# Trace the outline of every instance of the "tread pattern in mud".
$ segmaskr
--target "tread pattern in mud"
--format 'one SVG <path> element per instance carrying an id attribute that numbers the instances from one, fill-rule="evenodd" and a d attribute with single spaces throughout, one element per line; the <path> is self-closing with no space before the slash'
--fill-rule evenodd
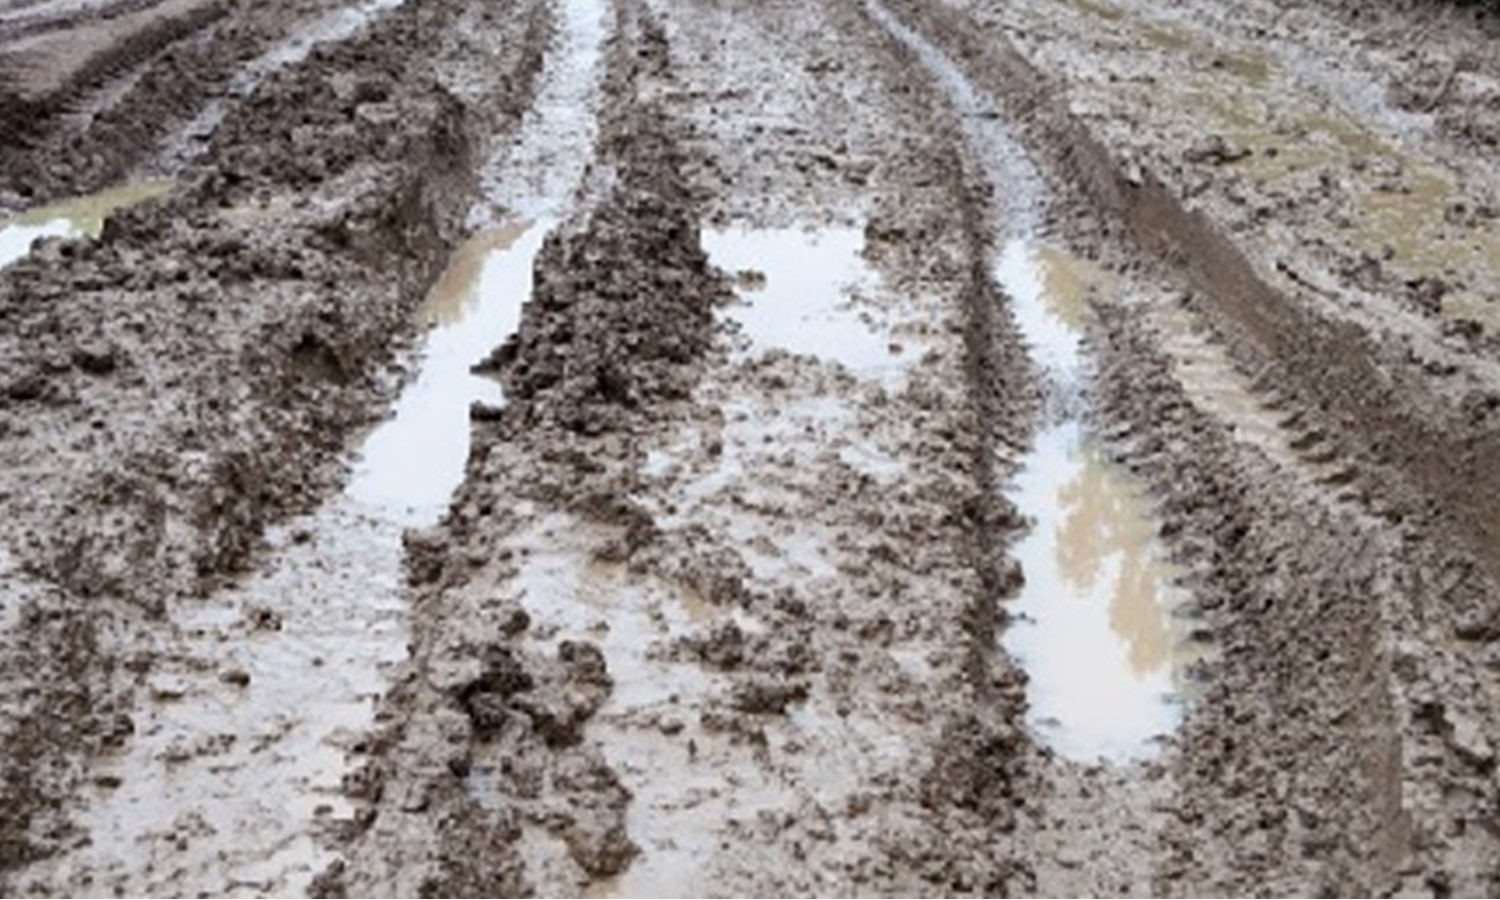
<path id="1" fill-rule="evenodd" d="M 289 558 L 266 535 L 339 497 L 352 450 L 420 364 L 416 308 L 477 221 L 544 230 L 519 324 L 474 369 L 503 387 L 504 406 L 474 408 L 466 476 L 441 523 L 392 538 L 388 593 L 404 597 L 406 658 L 383 685 L 370 733 L 339 738 L 351 816 L 308 819 L 322 869 L 304 872 L 265 848 L 262 891 L 339 895 L 702 894 L 1129 894 L 1494 892 L 1500 552 L 1492 512 L 1500 492 L 1493 338 L 1443 310 L 1458 281 L 1418 277 L 1409 260 L 1358 257 L 1346 216 L 1350 183 L 1381 178 L 1398 204 L 1411 175 L 1378 161 L 1328 175 L 1305 203 L 1232 168 L 1266 149 L 1200 135 L 1138 98 L 1143 59 L 1163 92 L 1201 65 L 1227 79 L 1270 80 L 1306 46 L 1362 32 L 1355 18 L 1256 0 L 1209 40 L 1183 22 L 1088 0 L 1053 4 L 835 0 L 426 0 L 385 9 L 352 33 L 242 77 L 338 3 L 130 3 L 109 7 L 131 33 L 68 62 L 6 49 L 98 29 L 103 6 L 5 4 L 0 21 L 0 207 L 18 209 L 164 169 L 178 178 L 165 196 L 111 216 L 98 240 L 49 239 L 0 274 L 0 802 L 0 881 L 16 892 L 222 893 L 224 877 L 89 855 L 88 814 L 198 658 L 196 624 L 221 614 L 226 642 L 286 623 L 238 604 L 236 589 Z M 966 115 L 1012 128 L 1045 182 L 1045 236 L 1113 274 L 1087 311 L 1085 417 L 1107 453 L 1145 479 L 1187 595 L 1182 627 L 1210 651 L 1188 668 L 1185 724 L 1143 763 L 1091 765 L 1067 760 L 1027 725 L 1026 673 L 999 643 L 1026 575 L 1010 551 L 1029 526 L 1005 494 L 1045 413 L 1044 388 L 992 266 L 1016 192 L 973 142 Z M 1488 63 L 1455 58 L 1492 40 L 1445 21 L 1419 59 L 1452 65 L 1410 72 L 1391 102 L 1437 126 L 1402 152 L 1475 167 L 1455 180 L 1475 201 L 1440 211 L 1446 241 L 1480 233 L 1494 218 L 1482 156 L 1494 118 Z M 880 365 L 863 369 L 834 346 L 769 344 L 748 322 L 789 275 L 776 264 L 723 267 L 715 248 L 768 236 L 831 260 L 847 245 L 858 277 L 824 305 L 870 341 Z M 515 151 L 581 14 L 605 21 L 594 127 L 563 128 Z M 577 163 L 579 182 L 548 219 L 516 223 L 501 183 L 554 152 Z M 969 109 L 902 35 L 910 32 L 959 72 L 986 105 Z M 170 834 L 202 852 L 232 838 L 188 816 Z M 153 765 L 214 765 L 216 734 Z M 248 672 L 203 667 L 215 689 L 254 691 Z M 1374 35 L 1359 66 L 1397 66 Z M 1198 352 L 1218 381 L 1206 389 L 1182 360 Z M 302 560 L 316 558 L 312 535 L 289 535 Z M 1237 50 L 1254 34 L 1268 36 L 1262 56 Z"/>

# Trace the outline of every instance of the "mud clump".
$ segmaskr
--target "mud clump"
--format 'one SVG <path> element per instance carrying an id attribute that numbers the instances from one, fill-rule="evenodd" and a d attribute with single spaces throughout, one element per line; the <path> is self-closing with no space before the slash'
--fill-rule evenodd
<path id="1" fill-rule="evenodd" d="M 524 420 L 549 419 L 570 430 L 594 433 L 619 426 L 625 416 L 657 402 L 682 398 L 692 384 L 685 371 L 707 348 L 713 308 L 727 296 L 700 247 L 697 223 L 686 206 L 640 184 L 646 173 L 628 162 L 620 172 L 621 185 L 577 236 L 551 235 L 538 258 L 538 281 L 518 334 L 495 354 L 487 367 L 503 371 L 509 399 L 518 404 L 517 416 Z M 621 260 L 653 260 L 651 267 L 621 266 Z M 641 146 L 653 144 L 647 134 Z"/>
<path id="2" fill-rule="evenodd" d="M 481 368 L 502 372 L 516 421 L 534 425 L 548 420 L 570 430 L 594 434 L 620 426 L 628 415 L 662 402 L 684 398 L 691 386 L 690 366 L 708 349 L 714 309 L 728 299 L 728 289 L 709 264 L 701 245 L 697 212 L 684 186 L 684 158 L 659 110 L 627 107 L 631 112 L 603 123 L 600 151 L 615 184 L 579 227 L 550 234 L 537 261 L 535 286 L 518 331 Z M 649 30 L 643 37 L 645 59 L 663 53 L 661 32 Z M 606 85 L 607 107 L 618 108 L 619 92 Z"/>

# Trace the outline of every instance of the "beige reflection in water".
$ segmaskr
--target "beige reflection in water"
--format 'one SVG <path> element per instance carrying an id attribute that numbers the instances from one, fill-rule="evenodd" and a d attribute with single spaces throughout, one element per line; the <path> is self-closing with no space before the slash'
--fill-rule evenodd
<path id="1" fill-rule="evenodd" d="M 487 262 L 493 253 L 510 250 L 531 229 L 533 222 L 526 220 L 515 220 L 477 234 L 462 244 L 453 254 L 443 273 L 425 298 L 419 313 L 425 325 L 448 326 L 461 321 L 479 300 L 478 285 Z"/>
<path id="2" fill-rule="evenodd" d="M 1040 244 L 1033 249 L 1034 262 L 1040 271 L 1045 302 L 1051 312 L 1073 330 L 1082 331 L 1091 315 L 1090 304 L 1099 294 L 1113 286 L 1115 277 L 1096 263 L 1076 256 L 1054 245 Z"/>
<path id="3" fill-rule="evenodd" d="M 1059 489 L 1058 500 L 1065 512 L 1058 528 L 1056 552 L 1058 573 L 1082 595 L 1103 591 L 1108 598 L 1110 628 L 1126 643 L 1129 668 L 1135 675 L 1145 675 L 1160 669 L 1169 661 L 1171 638 L 1166 616 L 1160 604 L 1160 586 L 1166 578 L 1154 552 L 1155 534 L 1150 511 L 1143 505 L 1139 487 L 1129 483 L 1121 469 L 1103 459 L 1097 449 L 1086 444 L 1080 448 L 1081 463 L 1073 480 Z M 1112 579 L 1112 584 L 1098 585 L 1101 577 Z"/>
<path id="4" fill-rule="evenodd" d="M 168 193 L 174 184 L 167 180 L 135 182 L 115 187 L 95 194 L 29 210 L 12 218 L 0 218 L 0 268 L 27 256 L 35 240 L 48 237 L 99 237 L 109 216 L 121 209 Z"/>
<path id="5" fill-rule="evenodd" d="M 95 238 L 101 234 L 104 222 L 117 211 L 166 194 L 171 190 L 174 182 L 164 179 L 125 183 L 90 195 L 26 211 L 16 218 L 15 223 L 22 226 L 39 226 L 55 222 L 66 222 L 73 233 Z"/>
<path id="6" fill-rule="evenodd" d="M 1169 613 L 1176 596 L 1157 536 L 1159 528 L 1142 486 L 1127 470 L 1109 459 L 1081 421 L 1069 418 L 1041 430 L 1009 493 L 1035 525 L 1013 550 L 1025 574 L 1024 589 L 1013 605 L 1021 619 L 1005 632 L 1005 645 L 1027 668 L 1032 720 L 1058 751 L 1080 759 L 1135 757 L 1152 752 L 1152 738 L 1172 730 L 1177 721 L 1176 636 Z M 1000 272 L 1016 316 L 1039 363 L 1063 380 L 1078 377 L 1074 347 L 1092 314 L 1094 300 L 1117 285 L 1113 274 L 1056 246 L 1038 243 L 1008 248 Z"/>
<path id="7" fill-rule="evenodd" d="M 1031 717 L 1058 751 L 1078 759 L 1135 757 L 1151 752 L 1151 738 L 1174 729 L 1180 712 L 1173 700 L 1178 691 L 1175 652 L 1178 642 L 1169 614 L 1177 598 L 1154 519 L 1141 487 L 1128 472 L 1108 459 L 1077 421 L 1043 430 L 1017 478 L 1013 498 L 1036 524 L 1014 549 L 1026 579 L 1013 608 L 1022 618 L 1005 633 L 1005 645 L 1028 670 Z"/>

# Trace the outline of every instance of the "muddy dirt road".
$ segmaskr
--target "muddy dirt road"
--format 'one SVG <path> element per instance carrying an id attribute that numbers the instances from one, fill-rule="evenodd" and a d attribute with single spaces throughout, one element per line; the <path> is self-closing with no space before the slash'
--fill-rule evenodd
<path id="1" fill-rule="evenodd" d="M 1193 0 L 0 0 L 0 883 L 10 894 L 437 896 L 1492 894 L 1500 889 L 1500 196 L 1500 26 L 1434 6 Z"/>

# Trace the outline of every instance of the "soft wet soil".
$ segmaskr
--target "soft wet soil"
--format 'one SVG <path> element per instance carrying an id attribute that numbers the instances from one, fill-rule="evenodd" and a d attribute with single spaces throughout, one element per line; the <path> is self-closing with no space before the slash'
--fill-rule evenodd
<path id="1" fill-rule="evenodd" d="M 1500 887 L 1496 750 L 1500 652 L 1500 360 L 1496 356 L 1496 23 L 1411 2 L 1375 15 L 1357 3 L 669 0 L 0 0 L 0 807 L 0 882 L 13 894 L 424 896 L 1491 894 Z"/>

